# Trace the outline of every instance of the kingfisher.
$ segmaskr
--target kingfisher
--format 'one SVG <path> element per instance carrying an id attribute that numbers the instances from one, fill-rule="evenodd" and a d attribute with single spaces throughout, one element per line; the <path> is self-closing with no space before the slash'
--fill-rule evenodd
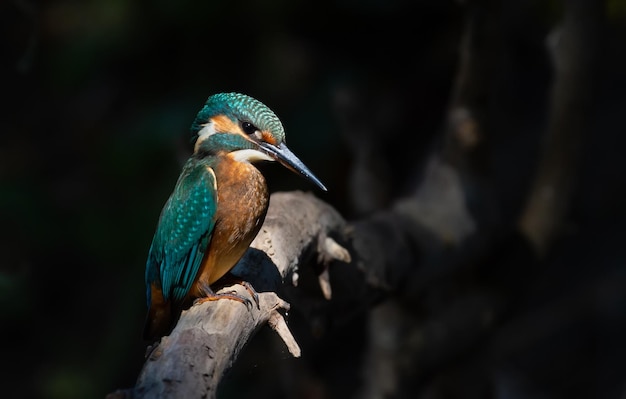
<path id="1" fill-rule="evenodd" d="M 215 294 L 211 286 L 230 271 L 243 255 L 258 232 L 264 220 L 269 205 L 269 193 L 263 174 L 252 164 L 263 161 L 276 161 L 311 181 L 326 192 L 325 186 L 286 146 L 284 128 L 276 114 L 260 101 L 241 93 L 220 93 L 210 96 L 197 115 L 191 127 L 193 153 L 184 166 L 172 193 L 162 209 L 147 259 L 145 277 L 147 292 L 148 312 L 144 329 L 144 338 L 149 340 L 158 338 L 169 333 L 181 311 L 194 303 L 226 298 L 250 302 L 235 294 Z"/>

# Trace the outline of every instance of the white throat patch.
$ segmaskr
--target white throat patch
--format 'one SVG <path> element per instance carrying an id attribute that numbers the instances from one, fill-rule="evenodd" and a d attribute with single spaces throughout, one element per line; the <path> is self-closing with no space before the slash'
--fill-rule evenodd
<path id="1" fill-rule="evenodd" d="M 229 152 L 228 156 L 229 156 L 236 161 L 241 162 L 246 162 L 251 163 L 259 161 L 274 161 L 274 159 L 268 155 L 260 151 L 252 149 L 246 149 Z"/>

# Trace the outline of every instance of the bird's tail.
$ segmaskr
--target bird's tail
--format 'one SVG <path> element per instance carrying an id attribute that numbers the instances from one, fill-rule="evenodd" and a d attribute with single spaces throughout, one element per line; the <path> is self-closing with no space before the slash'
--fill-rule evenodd
<path id="1" fill-rule="evenodd" d="M 151 302 L 145 322 L 144 326 L 143 337 L 146 340 L 150 341 L 158 339 L 163 336 L 169 334 L 172 328 L 172 323 L 173 315 L 170 301 L 165 301 L 161 292 L 152 289 Z"/>

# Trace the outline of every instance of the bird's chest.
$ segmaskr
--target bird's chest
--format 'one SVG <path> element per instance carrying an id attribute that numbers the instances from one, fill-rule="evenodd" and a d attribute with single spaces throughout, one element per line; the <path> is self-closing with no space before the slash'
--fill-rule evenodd
<path id="1" fill-rule="evenodd" d="M 215 169 L 218 191 L 218 196 L 216 218 L 216 233 L 220 235 L 219 240 L 227 248 L 241 245 L 247 247 L 257 233 L 264 219 L 267 210 L 269 197 L 265 180 L 260 172 L 250 164 L 227 159 Z"/>

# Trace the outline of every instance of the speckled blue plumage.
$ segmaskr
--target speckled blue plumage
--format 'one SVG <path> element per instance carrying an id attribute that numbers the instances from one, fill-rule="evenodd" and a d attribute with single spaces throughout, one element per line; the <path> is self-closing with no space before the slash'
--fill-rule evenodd
<path id="1" fill-rule="evenodd" d="M 217 206 L 217 194 L 214 189 L 215 182 L 214 175 L 207 170 L 214 158 L 204 159 L 191 158 L 185 166 L 177 183 L 175 190 L 163 208 L 150 250 L 146 267 L 147 299 L 149 307 L 151 303 L 150 284 L 157 282 L 161 286 L 165 300 L 181 301 L 189 291 L 192 284 L 197 274 L 215 223 L 214 216 Z"/>
<path id="2" fill-rule="evenodd" d="M 271 131 L 276 139 L 280 142 L 284 141 L 285 135 L 284 129 L 278 117 L 266 105 L 251 97 L 240 93 L 219 93 L 209 97 L 203 107 L 197 115 L 191 127 L 192 140 L 195 141 L 199 132 L 211 116 L 221 114 L 229 116 L 233 121 L 238 120 L 252 122 L 261 130 Z"/>

